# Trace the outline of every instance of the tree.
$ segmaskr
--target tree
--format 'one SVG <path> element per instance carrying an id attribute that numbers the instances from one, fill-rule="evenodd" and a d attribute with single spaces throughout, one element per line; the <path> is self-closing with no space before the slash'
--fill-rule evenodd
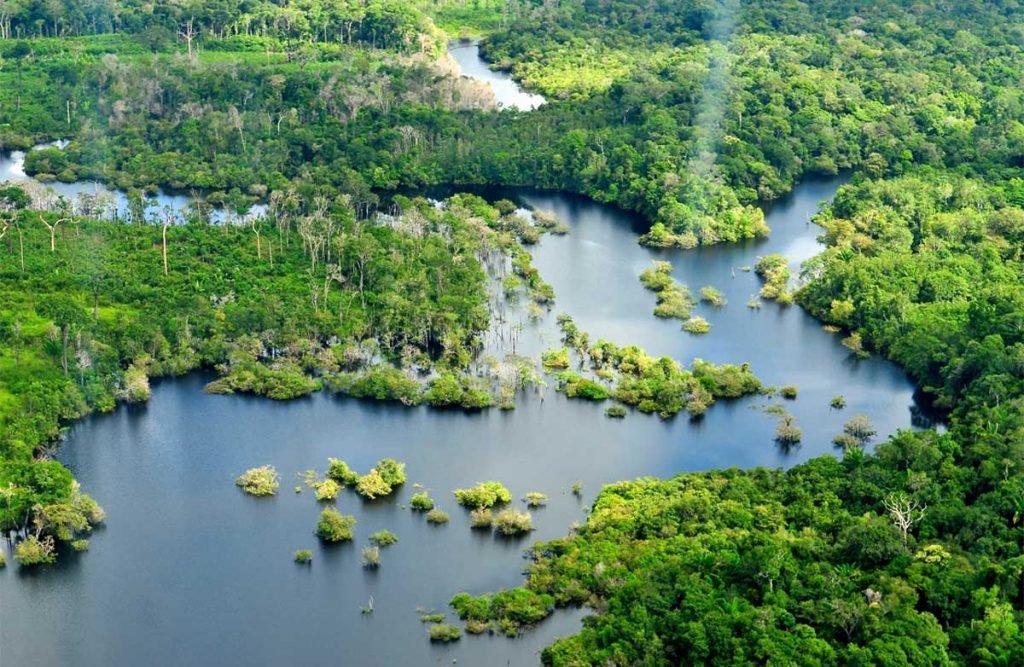
<path id="1" fill-rule="evenodd" d="M 84 324 L 87 320 L 87 314 L 71 297 L 61 294 L 46 297 L 38 304 L 36 310 L 39 315 L 54 322 L 60 333 L 62 356 L 62 366 L 64 375 L 68 376 L 68 351 L 69 343 L 72 332 Z"/>
<path id="2" fill-rule="evenodd" d="M 915 499 L 910 498 L 901 493 L 892 493 L 883 500 L 883 506 L 890 516 L 895 526 L 900 530 L 904 546 L 907 545 L 909 532 L 913 525 L 924 519 L 926 506 Z"/>

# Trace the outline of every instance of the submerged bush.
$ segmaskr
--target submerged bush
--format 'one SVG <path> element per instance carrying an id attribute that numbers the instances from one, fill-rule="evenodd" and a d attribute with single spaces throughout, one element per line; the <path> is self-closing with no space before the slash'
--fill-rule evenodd
<path id="1" fill-rule="evenodd" d="M 319 483 L 318 482 L 315 488 L 315 496 L 318 501 L 330 501 L 335 499 L 342 488 L 341 485 L 332 479 L 329 478 Z"/>
<path id="2" fill-rule="evenodd" d="M 405 464 L 397 461 L 391 458 L 386 458 L 381 460 L 376 464 L 375 468 L 381 477 L 389 486 L 393 487 L 401 485 L 405 483 L 407 478 L 405 472 Z"/>
<path id="3" fill-rule="evenodd" d="M 375 569 L 379 567 L 381 563 L 381 555 L 380 548 L 376 546 L 372 546 L 366 547 L 362 550 L 362 559 L 363 567 L 369 569 Z"/>
<path id="4" fill-rule="evenodd" d="M 601 401 L 605 400 L 610 396 L 610 392 L 603 384 L 582 376 L 575 373 L 566 372 L 558 375 L 558 391 L 563 392 L 568 398 L 578 398 L 595 401 Z"/>
<path id="5" fill-rule="evenodd" d="M 478 508 L 470 511 L 471 528 L 478 529 L 491 528 L 493 521 L 493 516 L 491 510 L 486 508 Z"/>
<path id="6" fill-rule="evenodd" d="M 392 493 L 392 487 L 387 483 L 376 469 L 371 469 L 369 473 L 359 478 L 356 485 L 356 492 L 368 499 L 372 500 Z"/>
<path id="7" fill-rule="evenodd" d="M 494 524 L 501 533 L 507 536 L 522 534 L 533 530 L 531 514 L 510 508 L 502 511 L 497 514 L 494 519 Z"/>
<path id="8" fill-rule="evenodd" d="M 469 489 L 458 489 L 454 491 L 455 498 L 461 506 L 473 508 L 489 508 L 499 503 L 510 503 L 512 498 L 510 491 L 501 483 L 494 481 L 480 483 Z"/>
<path id="9" fill-rule="evenodd" d="M 424 491 L 413 495 L 410 499 L 410 505 L 413 510 L 420 511 L 428 511 L 434 508 L 434 500 L 430 498 L 428 492 Z"/>
<path id="10" fill-rule="evenodd" d="M 358 473 L 351 469 L 346 462 L 335 458 L 329 458 L 329 466 L 325 476 L 346 487 L 350 487 L 355 485 L 359 478 Z"/>
<path id="11" fill-rule="evenodd" d="M 389 546 L 397 542 L 398 538 L 391 532 L 387 530 L 381 530 L 370 535 L 369 540 L 371 543 L 379 547 Z"/>
<path id="12" fill-rule="evenodd" d="M 609 417 L 619 419 L 626 417 L 628 412 L 624 406 L 618 405 L 612 405 L 605 410 L 605 414 Z"/>
<path id="13" fill-rule="evenodd" d="M 562 348 L 557 350 L 547 350 L 542 355 L 542 364 L 545 368 L 552 369 L 564 369 L 570 366 L 568 348 Z"/>
<path id="14" fill-rule="evenodd" d="M 790 415 L 785 415 L 779 421 L 776 430 L 775 439 L 780 445 L 789 446 L 794 445 L 800 442 L 802 438 L 802 429 L 796 425 L 794 418 Z"/>
<path id="15" fill-rule="evenodd" d="M 249 469 L 236 479 L 236 484 L 244 490 L 248 494 L 256 496 L 265 496 L 274 495 L 279 485 L 279 477 L 275 468 L 269 465 L 265 465 L 255 468 Z"/>
<path id="16" fill-rule="evenodd" d="M 356 523 L 355 517 L 348 515 L 341 515 L 339 511 L 331 506 L 321 511 L 315 534 L 323 540 L 332 543 L 353 540 L 353 528 Z"/>
<path id="17" fill-rule="evenodd" d="M 847 403 L 845 397 L 842 395 L 837 395 L 831 399 L 830 403 L 830 407 L 834 409 L 844 409 Z"/>
<path id="18" fill-rule="evenodd" d="M 86 539 L 78 539 L 71 542 L 71 546 L 74 551 L 79 553 L 83 552 L 88 551 L 90 544 L 90 540 Z"/>
<path id="19" fill-rule="evenodd" d="M 545 619 L 554 610 L 554 599 L 551 595 L 539 593 L 523 588 L 504 590 L 492 595 L 473 596 L 465 592 L 454 595 L 449 604 L 459 617 L 467 623 L 467 631 L 473 625 L 474 634 L 484 630 L 490 622 L 495 624 L 500 631 L 509 636 L 515 636 L 522 628 L 534 625 Z"/>
<path id="20" fill-rule="evenodd" d="M 427 512 L 426 517 L 427 521 L 434 524 L 443 524 L 449 522 L 449 517 L 447 513 L 438 508 L 434 508 Z"/>
<path id="21" fill-rule="evenodd" d="M 796 399 L 798 395 L 798 388 L 793 385 L 786 385 L 781 388 L 780 393 L 783 398 L 790 400 Z"/>
<path id="22" fill-rule="evenodd" d="M 295 551 L 293 558 L 294 562 L 301 564 L 307 564 L 311 563 L 313 555 L 311 550 L 305 549 Z"/>
<path id="23" fill-rule="evenodd" d="M 722 292 L 719 290 L 711 286 L 707 286 L 702 288 L 699 292 L 702 300 L 714 306 L 724 306 L 727 302 Z"/>
<path id="24" fill-rule="evenodd" d="M 529 507 L 533 508 L 544 507 L 547 503 L 547 497 L 545 494 L 538 492 L 529 492 L 523 499 Z"/>
<path id="25" fill-rule="evenodd" d="M 694 316 L 685 321 L 682 325 L 682 329 L 687 332 L 693 334 L 705 334 L 709 332 L 711 328 L 710 323 L 705 319 L 699 316 Z"/>
<path id="26" fill-rule="evenodd" d="M 38 537 L 33 534 L 16 544 L 14 548 L 14 559 L 22 566 L 29 567 L 44 564 L 51 564 L 56 562 L 56 553 L 54 539 L 50 536 Z"/>
<path id="27" fill-rule="evenodd" d="M 442 623 L 446 618 L 446 614 L 442 613 L 433 613 L 431 614 L 424 614 L 420 615 L 420 619 L 421 623 Z"/>
<path id="28" fill-rule="evenodd" d="M 439 623 L 430 627 L 428 633 L 429 637 L 432 642 L 436 642 L 447 643 L 459 640 L 461 637 L 461 630 L 457 627 L 449 624 Z"/>

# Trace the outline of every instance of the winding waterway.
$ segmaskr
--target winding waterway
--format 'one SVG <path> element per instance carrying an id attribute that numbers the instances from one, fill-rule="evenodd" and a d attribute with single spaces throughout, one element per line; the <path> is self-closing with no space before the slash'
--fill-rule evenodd
<path id="1" fill-rule="evenodd" d="M 569 400 L 548 390 L 545 400 L 522 398 L 514 411 L 470 414 L 376 404 L 322 394 L 284 404 L 249 397 L 205 395 L 202 374 L 156 383 L 149 404 L 83 420 L 73 427 L 58 456 L 107 510 L 109 526 L 96 531 L 88 554 L 63 553 L 58 567 L 30 570 L 10 566 L 0 572 L 0 665 L 352 664 L 357 665 L 535 665 L 541 647 L 578 629 L 583 611 L 561 612 L 517 640 L 468 636 L 448 647 L 430 644 L 416 608 L 444 611 L 451 594 L 463 590 L 480 593 L 520 583 L 523 547 L 566 534 L 573 521 L 585 521 L 585 510 L 603 483 L 728 466 L 789 466 L 832 450 L 831 439 L 852 414 L 868 414 L 883 435 L 912 425 L 914 386 L 900 369 L 881 359 L 858 360 L 799 307 L 748 309 L 745 302 L 760 288 L 754 273 L 742 271 L 764 253 L 782 252 L 795 264 L 819 251 L 809 217 L 841 184 L 836 180 L 806 182 L 766 212 L 772 233 L 769 239 L 689 251 L 654 251 L 638 246 L 636 234 L 645 227 L 639 218 L 580 197 L 518 189 L 485 191 L 556 213 L 571 229 L 567 236 L 547 236 L 532 250 L 535 264 L 557 294 L 556 308 L 539 322 L 523 321 L 519 352 L 534 354 L 557 343 L 555 312 L 569 312 L 590 336 L 631 344 L 684 361 L 749 362 L 765 383 L 798 385 L 799 398 L 786 404 L 804 431 L 803 446 L 784 452 L 772 442 L 776 419 L 763 411 L 764 397 L 716 403 L 700 421 L 631 414 L 622 421 L 604 418 L 602 406 Z M 392 498 L 366 504 L 347 491 L 336 500 L 340 511 L 357 516 L 356 542 L 336 547 L 321 546 L 312 533 L 320 508 L 309 491 L 293 495 L 294 475 L 338 457 L 364 472 L 385 455 L 406 462 L 410 482 Z M 505 540 L 470 530 L 468 517 L 452 500 L 451 490 L 489 479 L 501 480 L 519 497 L 532 490 L 549 494 L 549 506 L 533 512 L 536 529 L 526 540 Z M 677 279 L 695 290 L 711 284 L 726 294 L 727 306 L 695 309 L 712 324 L 711 334 L 697 338 L 652 315 L 654 298 L 636 278 L 653 259 L 671 259 Z M 232 483 L 241 471 L 260 464 L 274 464 L 284 477 L 280 495 L 270 499 L 247 498 Z M 436 528 L 405 508 L 415 482 L 423 484 L 451 515 L 451 523 Z M 387 527 L 400 541 L 383 550 L 383 565 L 374 573 L 360 567 L 360 550 L 369 534 Z M 296 566 L 290 556 L 300 547 L 314 550 L 312 567 Z M 829 410 L 829 399 L 841 392 L 849 404 L 844 411 Z M 574 480 L 584 481 L 584 499 L 575 499 L 568 489 Z M 374 613 L 359 612 L 372 596 Z"/>

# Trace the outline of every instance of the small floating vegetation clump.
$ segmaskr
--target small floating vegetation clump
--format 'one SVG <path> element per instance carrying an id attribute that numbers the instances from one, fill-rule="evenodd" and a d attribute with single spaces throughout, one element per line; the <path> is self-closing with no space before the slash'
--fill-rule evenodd
<path id="1" fill-rule="evenodd" d="M 14 558 L 20 566 L 27 567 L 55 563 L 57 556 L 55 543 L 52 536 L 39 537 L 33 534 L 16 543 L 14 550 Z"/>
<path id="2" fill-rule="evenodd" d="M 405 465 L 389 458 L 381 459 L 366 475 L 359 477 L 355 485 L 357 493 L 371 500 L 391 494 L 397 486 L 404 484 L 406 480 Z"/>
<path id="3" fill-rule="evenodd" d="M 781 417 L 777 425 L 775 436 L 775 441 L 783 446 L 792 446 L 798 444 L 802 439 L 802 429 L 796 425 L 794 417 L 788 414 Z"/>
<path id="4" fill-rule="evenodd" d="M 765 282 L 760 291 L 760 296 L 766 299 L 788 303 L 792 301 L 792 296 L 787 291 L 790 274 L 786 258 L 778 254 L 772 254 L 759 258 L 754 270 Z"/>
<path id="5" fill-rule="evenodd" d="M 461 638 L 461 630 L 457 627 L 449 624 L 440 623 L 430 626 L 428 634 L 431 642 L 448 643 L 456 641 Z"/>
<path id="6" fill-rule="evenodd" d="M 694 301 L 688 289 L 674 280 L 671 275 L 673 265 L 666 261 L 655 261 L 652 266 L 644 270 L 640 276 L 641 283 L 648 289 L 655 292 L 657 302 L 654 312 L 657 317 L 683 319 L 689 317 L 690 309 L 694 306 Z"/>
<path id="7" fill-rule="evenodd" d="M 569 367 L 570 362 L 568 349 L 563 348 L 556 350 L 551 350 L 545 351 L 542 355 L 542 365 L 548 369 L 565 369 Z"/>
<path id="8" fill-rule="evenodd" d="M 296 550 L 293 556 L 294 562 L 300 564 L 310 564 L 312 560 L 313 556 L 312 551 L 308 549 Z"/>
<path id="9" fill-rule="evenodd" d="M 442 623 L 446 618 L 446 614 L 442 613 L 431 613 L 427 614 L 421 614 L 419 618 L 421 623 Z"/>
<path id="10" fill-rule="evenodd" d="M 278 474 L 275 468 L 269 465 L 266 465 L 250 469 L 236 479 L 236 483 L 245 493 L 255 496 L 268 496 L 275 495 L 280 483 Z"/>
<path id="11" fill-rule="evenodd" d="M 712 286 L 702 287 L 699 293 L 702 300 L 703 301 L 711 305 L 719 307 L 726 305 L 727 301 L 721 291 Z"/>
<path id="12" fill-rule="evenodd" d="M 794 385 L 784 385 L 780 390 L 780 395 L 784 398 L 789 400 L 793 400 L 797 398 L 798 394 L 798 388 Z"/>
<path id="13" fill-rule="evenodd" d="M 359 478 L 358 473 L 351 469 L 346 462 L 335 458 L 329 458 L 329 465 L 326 476 L 341 485 L 347 487 L 351 487 L 355 485 Z"/>
<path id="14" fill-rule="evenodd" d="M 377 569 L 381 563 L 381 552 L 379 547 L 375 546 L 364 547 L 362 551 L 362 563 L 364 568 L 369 569 Z"/>
<path id="15" fill-rule="evenodd" d="M 315 490 L 315 496 L 318 501 L 331 501 L 335 500 L 342 487 L 337 482 L 329 478 L 318 483 Z"/>
<path id="16" fill-rule="evenodd" d="M 501 483 L 494 481 L 486 481 L 478 484 L 474 487 L 467 489 L 458 489 L 453 492 L 458 503 L 464 507 L 475 508 L 489 508 L 497 504 L 503 504 L 511 502 L 512 497 L 510 491 Z"/>
<path id="17" fill-rule="evenodd" d="M 478 508 L 471 511 L 470 514 L 471 528 L 476 529 L 490 529 L 493 523 L 493 515 L 491 510 L 487 508 Z"/>
<path id="18" fill-rule="evenodd" d="M 576 480 L 571 486 L 571 490 L 572 494 L 578 498 L 582 496 L 584 485 L 583 480 Z"/>
<path id="19" fill-rule="evenodd" d="M 618 405 L 613 405 L 608 407 L 605 411 L 606 416 L 617 419 L 621 419 L 627 417 L 628 410 L 624 406 Z"/>
<path id="20" fill-rule="evenodd" d="M 368 539 L 374 545 L 378 547 L 385 547 L 397 543 L 398 539 L 393 533 L 385 529 L 371 534 Z"/>
<path id="21" fill-rule="evenodd" d="M 321 512 L 315 534 L 325 542 L 334 543 L 345 541 L 353 540 L 353 529 L 356 523 L 355 517 L 348 515 L 342 515 L 336 508 L 328 507 Z"/>
<path id="22" fill-rule="evenodd" d="M 513 536 L 525 533 L 533 530 L 532 520 L 532 516 L 527 512 L 520 511 L 512 508 L 508 508 L 495 515 L 493 524 L 504 536 Z"/>
<path id="23" fill-rule="evenodd" d="M 523 501 L 526 502 L 528 507 L 533 508 L 537 508 L 545 506 L 547 503 L 548 498 L 545 494 L 538 492 L 529 492 L 524 496 Z"/>
<path id="24" fill-rule="evenodd" d="M 845 452 L 855 448 L 860 449 L 867 445 L 877 432 L 869 418 L 865 415 L 860 414 L 853 417 L 844 424 L 843 433 L 837 436 L 833 439 L 833 443 L 838 447 L 842 447 Z"/>
<path id="25" fill-rule="evenodd" d="M 837 395 L 831 399 L 830 403 L 830 407 L 833 409 L 841 410 L 845 408 L 847 404 L 845 397 L 842 395 Z"/>
<path id="26" fill-rule="evenodd" d="M 439 408 L 460 407 L 467 410 L 478 410 L 494 406 L 496 402 L 494 396 L 478 383 L 477 378 L 459 377 L 452 373 L 443 373 L 430 382 L 423 397 L 430 406 Z"/>
<path id="27" fill-rule="evenodd" d="M 425 491 L 414 494 L 410 499 L 410 507 L 415 511 L 429 511 L 434 508 L 434 500 L 430 497 L 428 492 Z"/>
<path id="28" fill-rule="evenodd" d="M 750 309 L 755 310 L 762 308 L 763 305 L 759 298 L 755 295 L 752 295 L 748 301 L 746 306 Z"/>
<path id="29" fill-rule="evenodd" d="M 711 326 L 707 320 L 699 316 L 693 316 L 686 320 L 682 325 L 682 329 L 688 333 L 700 335 L 710 332 Z"/>
<path id="30" fill-rule="evenodd" d="M 426 519 L 429 523 L 436 524 L 444 524 L 449 522 L 449 515 L 441 509 L 435 507 L 426 513 Z"/>

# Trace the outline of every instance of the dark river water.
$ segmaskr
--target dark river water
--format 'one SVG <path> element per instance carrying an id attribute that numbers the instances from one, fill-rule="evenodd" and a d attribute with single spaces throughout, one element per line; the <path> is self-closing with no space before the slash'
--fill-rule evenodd
<path id="1" fill-rule="evenodd" d="M 5 665 L 398 665 L 536 665 L 540 648 L 579 629 L 583 611 L 562 611 L 519 639 L 468 636 L 449 646 L 431 645 L 416 609 L 444 611 L 451 594 L 464 590 L 478 594 L 521 583 L 526 545 L 566 534 L 606 482 L 721 467 L 788 466 L 834 450 L 830 441 L 852 414 L 869 414 L 882 436 L 912 425 L 914 386 L 900 369 L 880 359 L 857 360 L 799 307 L 745 307 L 760 282 L 742 269 L 764 254 L 782 252 L 796 264 L 819 251 L 809 217 L 840 183 L 835 180 L 806 183 L 769 210 L 770 239 L 690 251 L 651 251 L 636 244 L 640 219 L 579 197 L 523 190 L 490 192 L 556 213 L 572 229 L 566 237 L 546 236 L 533 250 L 535 265 L 556 290 L 557 306 L 539 322 L 524 321 L 518 351 L 532 353 L 557 344 L 554 314 L 567 311 L 594 339 L 602 337 L 688 362 L 696 356 L 719 363 L 748 361 L 765 383 L 798 385 L 799 399 L 785 402 L 804 431 L 803 445 L 784 453 L 773 441 L 775 418 L 761 410 L 764 397 L 717 403 L 696 423 L 683 416 L 669 421 L 633 412 L 624 421 L 606 419 L 602 406 L 568 400 L 548 389 L 544 399 L 522 396 L 515 411 L 468 414 L 374 404 L 322 394 L 285 404 L 256 398 L 205 395 L 202 375 L 156 383 L 150 404 L 84 420 L 73 427 L 58 456 L 108 512 L 108 525 L 95 532 L 88 554 L 63 553 L 56 567 L 26 570 L 11 564 L 0 572 L 0 664 Z M 327 548 L 312 535 L 320 507 L 309 490 L 294 495 L 298 472 L 326 467 L 328 456 L 342 458 L 363 473 L 384 456 L 406 462 L 410 482 L 392 497 L 368 504 L 346 490 L 335 504 L 358 519 L 355 542 Z M 549 506 L 533 511 L 536 531 L 521 541 L 470 531 L 468 515 L 453 503 L 452 490 L 491 478 L 504 482 L 518 499 L 531 490 L 549 494 Z M 654 298 L 636 278 L 655 257 L 673 261 L 677 279 L 694 289 L 715 285 L 730 302 L 723 308 L 699 306 L 694 311 L 712 323 L 712 333 L 699 338 L 680 331 L 679 322 L 653 318 Z M 265 500 L 244 496 L 232 482 L 245 468 L 272 463 L 282 475 L 280 495 Z M 435 527 L 405 508 L 415 482 L 423 484 L 451 516 L 450 524 Z M 383 564 L 375 573 L 361 568 L 360 552 L 369 534 L 387 527 L 400 541 L 383 550 Z M 291 554 L 302 547 L 314 550 L 311 567 L 294 565 Z M 829 399 L 841 392 L 849 404 L 844 411 L 829 410 Z M 575 479 L 585 482 L 582 501 L 569 492 Z M 373 597 L 373 614 L 359 611 Z"/>

